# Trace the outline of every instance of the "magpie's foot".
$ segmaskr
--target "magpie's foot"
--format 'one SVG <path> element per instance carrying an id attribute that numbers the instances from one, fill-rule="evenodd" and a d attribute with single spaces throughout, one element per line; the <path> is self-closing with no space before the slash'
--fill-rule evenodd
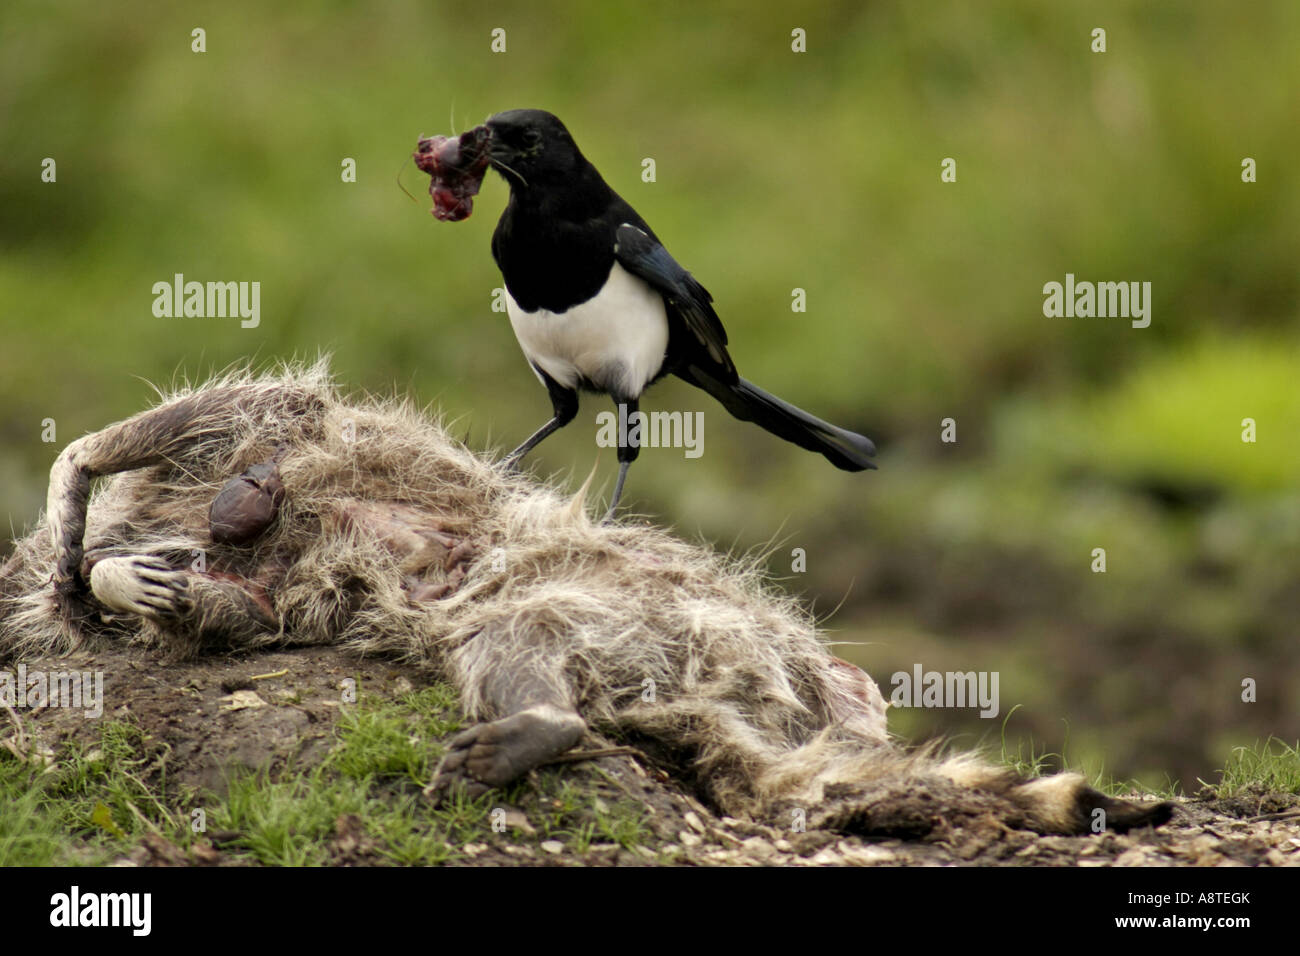
<path id="1" fill-rule="evenodd" d="M 600 523 L 603 526 L 610 526 L 615 524 L 616 515 L 618 508 L 617 503 L 614 503 L 606 512 Z"/>

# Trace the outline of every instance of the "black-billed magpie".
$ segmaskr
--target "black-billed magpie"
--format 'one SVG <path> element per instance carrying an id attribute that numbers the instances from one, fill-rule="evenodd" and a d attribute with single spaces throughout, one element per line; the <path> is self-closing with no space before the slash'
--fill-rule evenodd
<path id="1" fill-rule="evenodd" d="M 735 418 L 753 422 L 800 447 L 821 453 L 838 468 L 854 472 L 873 468 L 874 444 L 867 438 L 816 418 L 739 377 L 726 348 L 727 337 L 707 290 L 669 254 L 645 220 L 604 181 L 558 118 L 543 110 L 521 109 L 498 113 L 462 138 L 462 150 L 485 150 L 487 162 L 507 180 L 511 194 L 492 237 L 492 253 L 505 281 L 507 312 L 524 355 L 552 398 L 553 417 L 506 458 L 512 466 L 545 438 L 577 416 L 579 389 L 608 394 L 630 419 L 645 388 L 670 372 L 713 395 Z M 628 440 L 617 449 L 620 468 L 607 519 L 615 513 L 630 465 L 640 448 Z M 463 218 L 469 207 L 467 200 L 460 209 L 439 218 Z"/>

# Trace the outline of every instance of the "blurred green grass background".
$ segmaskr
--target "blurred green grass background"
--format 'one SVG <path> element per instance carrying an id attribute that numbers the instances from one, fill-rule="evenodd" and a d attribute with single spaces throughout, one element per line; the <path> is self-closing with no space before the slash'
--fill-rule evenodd
<path id="1" fill-rule="evenodd" d="M 440 408 L 479 447 L 512 448 L 550 411 L 491 295 L 500 282 L 488 244 L 507 189 L 491 175 L 468 222 L 441 225 L 428 216 L 427 180 L 406 161 L 418 135 L 464 129 L 500 109 L 537 105 L 560 115 L 588 156 L 713 293 L 742 373 L 793 402 L 878 439 L 881 471 L 854 476 L 736 421 L 691 389 L 668 382 L 651 391 L 646 407 L 706 411 L 705 456 L 649 450 L 631 474 L 628 505 L 724 547 L 772 546 L 771 569 L 823 611 L 842 652 L 886 685 L 894 669 L 999 670 L 1008 737 L 1059 752 L 1072 763 L 1153 783 L 1211 777 L 1232 745 L 1298 731 L 1300 341 L 1297 312 L 1300 5 L 1284 0 L 1234 7 L 1214 2 L 1094 3 L 668 3 L 650 6 L 436 3 L 100 4 L 9 0 L 0 14 L 0 483 L 13 534 L 37 517 L 49 465 L 61 444 L 143 407 L 154 383 L 238 361 L 331 352 L 341 382 L 376 390 L 408 389 Z M 1080 279 L 1152 282 L 1152 323 L 1043 317 L 1041 287 L 1070 271 Z M 261 321 L 154 318 L 151 286 L 178 273 L 190 279 L 261 282 Z M 586 399 L 580 419 L 534 454 L 537 469 L 575 486 L 596 463 L 608 492 L 614 459 L 591 441 L 603 400 Z M 997 741 L 998 724 L 951 711 L 900 711 L 898 730 Z M 957 420 L 958 443 L 940 443 L 940 419 Z M 1241 680 L 1259 680 L 1259 702 L 1241 703 Z M 942 158 L 957 159 L 957 183 L 940 183 Z M 1107 549 L 1108 573 L 1090 573 L 1094 547 Z M 808 53 L 790 52 L 792 28 L 807 30 Z M 1090 52 L 1092 28 L 1107 29 L 1107 53 Z M 43 158 L 57 160 L 58 183 L 40 182 Z M 1258 161 L 1258 183 L 1240 181 L 1245 156 Z M 808 312 L 790 312 L 793 288 L 807 290 Z M 206 29 L 207 53 L 191 53 L 192 28 Z M 1258 442 L 1240 441 L 1244 417 L 1257 419 Z M 58 444 L 40 442 L 45 418 L 57 421 Z M 340 181 L 343 158 L 356 159 L 358 182 Z M 642 158 L 656 159 L 657 182 L 641 182 Z M 507 53 L 490 52 L 495 27 L 506 29 Z M 807 571 L 791 572 L 792 548 L 806 550 Z"/>

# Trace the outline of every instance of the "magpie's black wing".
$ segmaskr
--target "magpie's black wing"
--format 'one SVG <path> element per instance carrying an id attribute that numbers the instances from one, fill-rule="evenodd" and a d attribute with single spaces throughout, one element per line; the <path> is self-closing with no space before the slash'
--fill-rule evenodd
<path id="1" fill-rule="evenodd" d="M 663 296 L 670 312 L 677 314 L 712 363 L 711 374 L 727 382 L 735 381 L 738 375 L 726 348 L 727 336 L 720 320 L 711 304 L 712 298 L 708 291 L 679 264 L 659 241 L 642 229 L 630 223 L 624 223 L 616 230 L 615 257 L 623 267 L 644 280 Z"/>

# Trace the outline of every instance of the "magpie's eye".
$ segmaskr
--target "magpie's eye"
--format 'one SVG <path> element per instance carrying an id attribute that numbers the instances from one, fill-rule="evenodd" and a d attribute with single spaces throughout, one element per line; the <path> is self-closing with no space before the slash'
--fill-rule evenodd
<path id="1" fill-rule="evenodd" d="M 540 144 L 543 135 L 537 129 L 528 129 L 525 133 L 524 138 L 525 144 L 531 147 Z"/>

